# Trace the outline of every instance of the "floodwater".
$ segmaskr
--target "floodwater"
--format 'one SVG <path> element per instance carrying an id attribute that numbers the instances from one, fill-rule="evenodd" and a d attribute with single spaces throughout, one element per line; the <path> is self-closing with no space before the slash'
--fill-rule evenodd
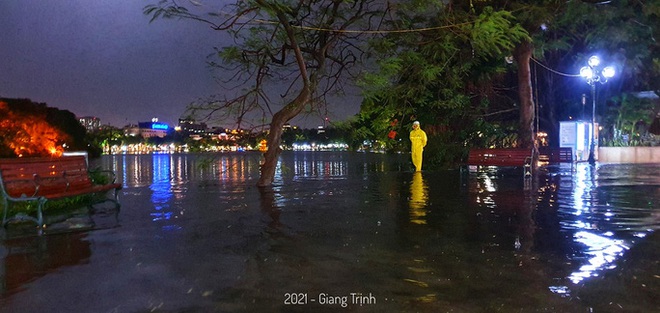
<path id="1" fill-rule="evenodd" d="M 96 213 L 73 216 L 50 226 L 45 236 L 12 236 L 12 224 L 0 242 L 0 312 L 498 312 L 660 312 L 659 236 L 660 220 L 660 164 L 636 165 L 579 164 L 540 169 L 532 179 L 523 179 L 521 170 L 502 169 L 475 173 L 452 171 L 412 173 L 407 155 L 336 152 L 284 152 L 273 188 L 256 188 L 260 158 L 258 153 L 115 155 L 92 161 L 92 165 L 115 171 L 124 187 L 119 198 L 122 204 L 119 215 L 101 205 Z"/>

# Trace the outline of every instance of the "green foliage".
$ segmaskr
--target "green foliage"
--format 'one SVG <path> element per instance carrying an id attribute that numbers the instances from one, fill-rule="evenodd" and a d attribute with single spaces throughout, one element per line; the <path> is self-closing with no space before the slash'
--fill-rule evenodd
<path id="1" fill-rule="evenodd" d="M 186 16 L 190 14 L 186 8 L 175 4 L 173 5 L 166 5 L 170 2 L 166 0 L 161 0 L 158 5 L 149 5 L 145 7 L 144 12 L 147 15 L 151 15 L 150 23 L 159 18 L 172 18 Z"/>
<path id="2" fill-rule="evenodd" d="M 530 40 L 527 31 L 519 24 L 515 23 L 515 17 L 509 11 L 494 11 L 492 7 L 486 7 L 475 21 L 471 31 L 472 45 L 477 54 L 489 57 L 492 56 L 502 56 L 510 53 L 517 44 L 524 40 Z"/>
<path id="3" fill-rule="evenodd" d="M 112 183 L 112 178 L 110 173 L 101 169 L 102 168 L 98 167 L 94 169 L 90 169 L 88 173 L 92 182 L 97 185 L 103 185 L 107 184 Z"/>
<path id="4" fill-rule="evenodd" d="M 15 157 L 15 152 L 8 147 L 13 143 L 22 141 L 31 146 L 32 155 L 50 156 L 51 152 L 46 150 L 45 140 L 57 147 L 66 146 L 66 150 L 81 151 L 86 151 L 88 146 L 86 138 L 86 131 L 72 112 L 49 107 L 44 103 L 37 103 L 27 99 L 0 98 L 0 103 L 4 103 L 0 108 L 0 157 Z M 27 130 L 34 130 L 35 126 L 40 130 L 36 134 Z"/>
<path id="5" fill-rule="evenodd" d="M 547 20 L 542 31 L 538 31 L 534 34 L 535 58 L 543 61 L 545 66 L 567 73 L 576 73 L 585 64 L 588 57 L 596 53 L 609 65 L 615 65 L 617 75 L 607 83 L 598 87 L 599 100 L 634 92 L 660 90 L 660 67 L 658 61 L 660 27 L 658 9 L 660 0 L 642 1 L 622 0 L 597 4 L 586 1 L 572 1 L 564 3 L 555 13 L 552 19 Z M 565 78 L 554 72 L 541 70 L 537 87 L 541 98 L 541 129 L 552 130 L 560 121 L 576 115 L 580 93 L 585 92 L 575 87 L 588 87 L 579 79 Z M 617 124 L 619 104 L 607 109 L 601 102 L 597 105 L 596 112 L 602 112 L 598 120 L 603 128 L 601 135 L 607 145 L 619 144 L 615 138 L 615 128 L 619 131 Z M 628 136 L 628 143 L 632 142 L 632 137 Z M 558 134 L 549 134 L 556 138 Z"/>
<path id="6" fill-rule="evenodd" d="M 47 201 L 43 209 L 43 214 L 46 215 L 65 214 L 74 212 L 81 208 L 83 208 L 93 204 L 104 198 L 104 195 L 88 194 L 79 196 L 55 200 Z M 7 213 L 7 217 L 14 216 L 18 214 L 22 214 L 30 216 L 36 216 L 38 205 L 34 200 L 29 202 L 20 202 L 12 203 L 8 212 Z M 0 213 L 5 209 L 0 201 Z"/>
<path id="7" fill-rule="evenodd" d="M 554 68 L 568 66 L 579 69 L 589 55 L 597 53 L 617 64 L 617 75 L 621 80 L 620 92 L 660 90 L 660 68 L 652 65 L 657 62 L 660 43 L 657 39 L 660 34 L 660 16 L 657 9 L 660 5 L 660 0 L 642 1 L 625 1 L 613 1 L 602 4 L 595 4 L 582 1 L 571 1 L 565 4 L 544 32 L 537 33 L 533 41 L 539 49 L 538 57 L 543 58 L 553 52 L 560 53 L 558 60 L 572 62 L 567 64 L 548 64 Z"/>
<path id="8" fill-rule="evenodd" d="M 655 115 L 655 105 L 652 100 L 639 98 L 629 94 L 624 94 L 613 99 L 616 104 L 608 109 L 611 111 L 607 114 L 608 120 L 605 121 L 606 126 L 601 135 L 604 139 L 602 144 L 614 146 L 633 146 L 649 144 L 644 142 L 644 138 L 648 137 L 648 129 Z"/>
<path id="9" fill-rule="evenodd" d="M 240 61 L 242 58 L 242 53 L 241 51 L 238 47 L 232 46 L 228 47 L 225 47 L 222 49 L 218 51 L 218 55 L 221 60 L 225 63 L 230 63 Z"/>
<path id="10" fill-rule="evenodd" d="M 448 167 L 461 161 L 470 146 L 510 144 L 504 140 L 515 128 L 496 126 L 497 117 L 508 118 L 510 116 L 486 115 L 489 111 L 498 109 L 493 86 L 498 76 L 505 71 L 504 57 L 510 55 L 516 44 L 529 38 L 526 32 L 510 12 L 486 7 L 466 7 L 464 11 L 456 9 L 461 7 L 456 5 L 451 9 L 442 5 L 424 10 L 418 10 L 421 4 L 431 2 L 417 1 L 414 10 L 400 10 L 391 24 L 397 27 L 433 29 L 428 31 L 388 34 L 380 40 L 372 40 L 370 44 L 378 60 L 378 70 L 365 74 L 361 82 L 365 98 L 354 124 L 357 135 L 366 139 L 384 142 L 392 149 L 409 150 L 409 141 L 407 137 L 412 121 L 419 120 L 429 137 L 426 158 L 431 167 Z M 390 129 L 397 131 L 400 141 L 387 140 Z M 396 119 L 400 122 L 392 128 L 391 122 Z M 510 107 L 512 102 L 502 104 Z"/>

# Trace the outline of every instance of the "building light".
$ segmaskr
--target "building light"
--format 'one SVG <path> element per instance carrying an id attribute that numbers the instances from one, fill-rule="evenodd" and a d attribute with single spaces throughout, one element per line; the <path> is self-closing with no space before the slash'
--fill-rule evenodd
<path id="1" fill-rule="evenodd" d="M 168 125 L 160 123 L 153 122 L 151 126 L 152 129 L 167 130 L 169 128 Z"/>

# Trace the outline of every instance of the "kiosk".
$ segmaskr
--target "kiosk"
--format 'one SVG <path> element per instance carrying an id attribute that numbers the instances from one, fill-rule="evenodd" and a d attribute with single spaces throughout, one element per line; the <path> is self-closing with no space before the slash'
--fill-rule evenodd
<path id="1" fill-rule="evenodd" d="M 559 142 L 560 147 L 570 147 L 574 153 L 575 161 L 584 161 L 588 160 L 593 128 L 591 122 L 579 121 L 560 121 Z M 598 125 L 596 122 L 595 127 L 595 133 L 593 134 L 594 142 L 594 156 L 597 161 L 598 157 Z"/>

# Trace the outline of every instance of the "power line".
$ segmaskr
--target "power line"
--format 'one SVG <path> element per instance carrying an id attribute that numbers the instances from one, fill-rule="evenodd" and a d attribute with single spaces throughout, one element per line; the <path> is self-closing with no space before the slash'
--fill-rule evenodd
<path id="1" fill-rule="evenodd" d="M 539 61 L 532 57 L 531 59 L 537 64 L 549 71 L 558 75 L 568 77 L 582 77 L 578 74 L 569 74 L 560 72 L 550 68 L 546 66 Z"/>
<path id="2" fill-rule="evenodd" d="M 327 32 L 344 33 L 380 34 L 405 33 L 420 32 L 450 28 L 472 24 L 475 22 L 466 22 L 462 23 L 441 26 L 398 30 L 343 30 L 327 28 L 316 27 L 297 25 L 291 25 L 291 27 L 297 28 L 303 30 L 307 30 Z M 248 19 L 250 20 L 244 24 L 279 24 L 279 22 L 255 18 L 250 18 L 243 16 L 238 16 L 227 12 L 221 11 L 217 14 L 222 14 L 234 18 L 235 21 L 239 19 Z"/>
<path id="3" fill-rule="evenodd" d="M 311 27 L 301 26 L 294 26 L 301 29 L 306 30 L 323 31 L 327 32 L 348 33 L 380 34 L 403 33 L 421 32 L 426 31 L 437 30 L 471 24 L 473 23 L 471 22 L 462 23 L 435 27 L 431 27 L 414 29 L 392 30 L 338 30 L 332 29 Z"/>
<path id="4" fill-rule="evenodd" d="M 406 33 L 420 32 L 450 28 L 466 25 L 473 24 L 473 22 L 466 22 L 455 24 L 442 26 L 421 28 L 410 29 L 392 30 L 345 30 L 326 28 L 296 25 L 291 25 L 291 27 L 297 28 L 303 30 L 308 30 L 325 32 L 344 33 L 378 34 Z M 252 21 L 252 23 L 267 24 L 279 24 L 279 22 L 264 20 L 260 19 L 256 19 Z"/>

